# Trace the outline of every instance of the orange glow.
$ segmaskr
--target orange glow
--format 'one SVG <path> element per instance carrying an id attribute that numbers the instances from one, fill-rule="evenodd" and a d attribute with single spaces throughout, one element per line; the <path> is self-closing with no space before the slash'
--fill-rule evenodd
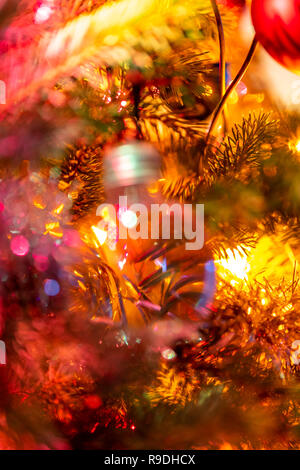
<path id="1" fill-rule="evenodd" d="M 40 198 L 36 198 L 33 202 L 34 206 L 37 208 L 42 210 L 45 209 L 46 205 L 42 199 Z"/>
<path id="2" fill-rule="evenodd" d="M 221 275 L 225 278 L 229 276 L 233 276 L 239 280 L 248 280 L 248 273 L 250 270 L 250 264 L 248 260 L 248 256 L 242 251 L 242 247 L 238 247 L 238 249 L 232 249 L 234 250 L 228 249 L 226 251 L 227 257 L 216 260 L 216 264 L 220 267 L 219 271 Z"/>
<path id="3" fill-rule="evenodd" d="M 61 238 L 63 236 L 63 232 L 60 226 L 59 222 L 50 222 L 52 223 L 45 224 L 46 232 L 45 230 L 44 235 L 48 235 L 47 234 L 51 235 L 55 237 Z"/>
<path id="4" fill-rule="evenodd" d="M 59 215 L 62 211 L 64 207 L 64 204 L 63 203 L 59 205 L 53 212 L 55 214 Z"/>
<path id="5" fill-rule="evenodd" d="M 300 138 L 296 138 L 291 140 L 288 145 L 290 150 L 295 153 L 300 154 Z"/>

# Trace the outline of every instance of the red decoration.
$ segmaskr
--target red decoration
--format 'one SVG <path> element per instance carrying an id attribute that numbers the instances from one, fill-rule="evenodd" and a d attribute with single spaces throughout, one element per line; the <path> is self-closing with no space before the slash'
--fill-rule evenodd
<path id="1" fill-rule="evenodd" d="M 218 3 L 222 4 L 229 8 L 235 8 L 233 7 L 242 8 L 245 6 L 246 2 L 246 0 L 218 0 Z"/>
<path id="2" fill-rule="evenodd" d="M 288 69 L 299 74 L 300 70 L 300 0 L 253 0 L 251 12 L 253 24 L 256 32 L 257 38 L 262 45 L 273 58 Z"/>

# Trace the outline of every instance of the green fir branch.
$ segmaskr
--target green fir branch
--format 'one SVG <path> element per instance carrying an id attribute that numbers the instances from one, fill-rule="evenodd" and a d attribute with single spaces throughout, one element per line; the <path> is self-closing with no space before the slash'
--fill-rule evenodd
<path id="1" fill-rule="evenodd" d="M 272 142 L 277 128 L 276 121 L 270 119 L 269 115 L 262 112 L 257 116 L 250 114 L 246 119 L 245 117 L 240 125 L 235 124 L 231 131 L 231 135 L 227 137 L 220 147 L 210 157 L 208 162 L 209 170 L 213 179 L 224 178 L 239 178 L 243 169 L 252 168 L 258 166 L 261 158 L 266 150 L 265 145 Z"/>

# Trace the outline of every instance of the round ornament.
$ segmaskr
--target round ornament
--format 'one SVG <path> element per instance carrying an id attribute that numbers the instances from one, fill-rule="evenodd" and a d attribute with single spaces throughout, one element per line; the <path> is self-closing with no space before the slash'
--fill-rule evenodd
<path id="1" fill-rule="evenodd" d="M 278 62 L 289 70 L 298 74 L 300 73 L 300 0 L 253 0 L 251 10 L 252 20 L 256 33 L 257 39 L 269 54 Z"/>

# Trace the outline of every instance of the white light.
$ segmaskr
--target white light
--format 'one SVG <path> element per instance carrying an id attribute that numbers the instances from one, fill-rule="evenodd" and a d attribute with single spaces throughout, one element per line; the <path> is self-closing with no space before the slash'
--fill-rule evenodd
<path id="1" fill-rule="evenodd" d="M 39 24 L 43 23 L 49 19 L 53 12 L 51 7 L 46 5 L 41 5 L 37 10 L 35 16 L 35 23 Z"/>
<path id="2" fill-rule="evenodd" d="M 226 271 L 231 273 L 231 275 L 239 279 L 247 280 L 248 276 L 248 273 L 250 269 L 250 265 L 248 261 L 248 256 L 244 253 L 236 249 L 231 250 L 230 248 L 226 250 L 227 257 L 216 260 L 217 264 L 222 266 L 225 271 L 223 272 L 226 278 Z M 234 279 L 232 285 L 236 284 Z"/>
<path id="3" fill-rule="evenodd" d="M 107 232 L 95 226 L 92 226 L 92 229 L 96 237 L 100 244 L 101 245 L 103 245 L 105 242 L 107 238 Z"/>
<path id="4" fill-rule="evenodd" d="M 131 210 L 127 210 L 123 212 L 122 211 L 120 218 L 121 221 L 124 226 L 125 227 L 130 229 L 131 228 L 135 227 L 137 223 L 137 218 L 136 214 L 132 211 Z"/>
<path id="5" fill-rule="evenodd" d="M 118 262 L 119 267 L 122 271 L 123 269 L 123 268 L 127 260 L 126 259 L 125 257 L 123 260 Z"/>

